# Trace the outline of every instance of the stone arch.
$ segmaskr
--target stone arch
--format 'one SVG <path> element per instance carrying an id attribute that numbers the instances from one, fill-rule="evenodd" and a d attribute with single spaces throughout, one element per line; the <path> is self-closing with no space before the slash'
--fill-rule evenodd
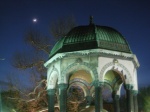
<path id="1" fill-rule="evenodd" d="M 125 81 L 124 79 L 125 82 L 123 83 L 128 84 L 132 84 L 133 82 L 133 81 L 132 77 L 130 73 L 126 67 L 120 63 L 115 64 L 114 62 L 110 62 L 110 63 L 105 64 L 102 68 L 100 72 L 100 80 L 104 80 L 104 77 L 107 71 L 112 70 L 116 72 L 120 75 L 122 76 L 120 77 L 124 77 Z"/>
<path id="2" fill-rule="evenodd" d="M 84 91 L 84 96 L 88 96 L 89 95 L 89 91 L 87 87 L 84 83 L 80 82 L 74 82 L 70 84 L 68 89 L 68 91 L 71 86 L 75 86 L 78 85 L 81 89 L 82 87 L 83 93 Z"/>
<path id="3" fill-rule="evenodd" d="M 58 81 L 58 79 L 59 73 L 58 75 L 58 71 L 53 65 L 53 68 L 48 75 L 47 81 L 47 85 L 48 87 L 46 88 L 51 89 L 57 88 L 56 87 Z"/>
<path id="4" fill-rule="evenodd" d="M 83 70 L 88 71 L 91 75 L 93 80 L 98 79 L 98 75 L 97 72 L 96 67 L 92 67 L 89 63 L 85 62 L 78 63 L 76 62 L 74 63 L 73 63 L 67 67 L 63 72 L 62 70 L 61 78 L 61 82 L 64 83 L 68 83 L 68 78 L 69 80 L 70 73 L 72 73 L 79 70 Z"/>

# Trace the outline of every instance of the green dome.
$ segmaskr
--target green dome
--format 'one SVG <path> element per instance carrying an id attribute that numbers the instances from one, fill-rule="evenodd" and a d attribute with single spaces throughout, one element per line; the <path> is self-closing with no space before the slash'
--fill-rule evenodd
<path id="1" fill-rule="evenodd" d="M 66 36 L 61 38 L 55 45 L 52 49 L 50 54 L 50 58 L 51 57 L 57 53 L 69 52 L 76 51 L 84 50 L 95 49 L 105 49 L 109 50 L 118 51 L 122 52 L 131 53 L 131 51 L 127 42 L 123 36 L 116 30 L 110 27 L 105 26 L 101 26 L 92 24 L 85 26 L 79 26 L 72 29 Z"/>

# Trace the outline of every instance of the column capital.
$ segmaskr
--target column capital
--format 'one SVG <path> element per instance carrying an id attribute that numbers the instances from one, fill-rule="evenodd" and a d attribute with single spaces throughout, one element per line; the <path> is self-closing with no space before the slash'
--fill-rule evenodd
<path id="1" fill-rule="evenodd" d="M 103 87 L 104 86 L 104 82 L 99 82 L 99 87 Z"/>
<path id="2" fill-rule="evenodd" d="M 126 104 L 127 102 L 126 107 L 127 105 L 127 112 L 134 112 L 133 101 L 133 91 L 132 93 L 133 86 L 129 84 L 127 85 L 125 85 L 125 86 L 127 97 L 126 102 L 127 100 Z"/>
<path id="3" fill-rule="evenodd" d="M 58 85 L 59 89 L 67 89 L 68 85 L 69 84 L 63 83 L 62 83 Z"/>
<path id="4" fill-rule="evenodd" d="M 138 94 L 138 90 L 132 90 L 133 95 L 137 96 L 136 95 Z"/>
<path id="5" fill-rule="evenodd" d="M 55 93 L 55 89 L 48 89 L 47 91 L 48 95 L 54 95 Z"/>
<path id="6" fill-rule="evenodd" d="M 119 100 L 120 96 L 118 95 L 113 95 L 113 98 L 117 100 Z"/>
<path id="7" fill-rule="evenodd" d="M 125 84 L 125 89 L 128 90 L 132 90 L 133 89 L 133 85 L 129 84 Z"/>
<path id="8" fill-rule="evenodd" d="M 104 82 L 99 82 L 99 80 L 95 80 L 93 83 L 94 86 L 97 87 L 102 87 L 104 84 Z"/>
<path id="9" fill-rule="evenodd" d="M 93 83 L 94 86 L 97 87 L 99 86 L 99 80 L 95 80 Z"/>
<path id="10" fill-rule="evenodd" d="M 117 94 L 117 91 L 113 91 L 112 94 L 112 98 L 118 100 L 119 100 L 120 97 L 121 96 Z"/>

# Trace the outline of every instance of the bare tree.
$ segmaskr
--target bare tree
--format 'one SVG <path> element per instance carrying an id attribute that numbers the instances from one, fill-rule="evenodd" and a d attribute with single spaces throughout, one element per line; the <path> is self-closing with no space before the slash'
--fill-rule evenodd
<path id="1" fill-rule="evenodd" d="M 22 112 L 36 112 L 42 108 L 43 108 L 47 107 L 48 103 L 47 102 L 46 89 L 41 87 L 39 84 L 34 90 L 33 92 L 28 93 L 24 93 L 16 88 L 13 89 L 15 90 L 10 90 L 3 92 L 2 93 L 3 104 L 8 107 L 17 111 Z"/>
<path id="2" fill-rule="evenodd" d="M 60 18 L 57 20 L 53 21 L 50 27 L 50 32 L 53 36 L 54 37 L 58 40 L 60 38 L 66 35 L 72 28 L 76 26 L 76 24 L 75 20 L 73 16 L 68 16 L 70 17 Z"/>
<path id="3" fill-rule="evenodd" d="M 47 102 L 47 98 L 46 85 L 47 85 L 46 78 L 46 70 L 43 66 L 44 62 L 47 60 L 48 56 L 49 53 L 53 44 L 50 38 L 49 37 L 44 35 L 40 32 L 36 30 L 29 30 L 29 31 L 25 33 L 25 42 L 30 46 L 29 50 L 20 52 L 15 52 L 12 58 L 12 65 L 16 68 L 22 70 L 24 71 L 22 72 L 28 72 L 29 75 L 30 73 L 30 80 L 33 87 L 25 90 L 28 92 L 24 92 L 16 87 L 15 85 L 12 85 L 13 89 L 18 92 L 22 96 L 18 97 L 8 96 L 6 97 L 10 100 L 16 100 L 18 103 L 18 111 L 21 112 L 36 112 L 42 109 L 42 108 L 46 108 L 48 104 Z M 75 26 L 75 22 L 73 17 L 66 17 L 64 18 L 60 18 L 52 23 L 50 27 L 50 31 L 51 35 L 55 38 L 52 40 L 62 37 L 68 33 L 70 29 L 74 27 Z M 25 111 L 21 111 L 22 108 Z"/>
<path id="4" fill-rule="evenodd" d="M 86 102 L 83 91 L 80 87 L 76 86 L 72 86 L 72 88 L 71 86 L 69 90 L 68 97 L 67 108 L 68 112 L 79 112 L 81 110 L 80 105 L 84 103 L 85 105 Z"/>
<path id="5" fill-rule="evenodd" d="M 25 42 L 26 40 L 27 44 L 31 44 L 30 45 L 38 50 L 43 51 L 47 54 L 49 54 L 50 50 L 50 48 L 52 45 L 51 46 L 51 41 L 49 37 L 44 35 L 41 33 L 39 33 L 41 32 L 33 29 L 29 31 L 25 34 Z"/>

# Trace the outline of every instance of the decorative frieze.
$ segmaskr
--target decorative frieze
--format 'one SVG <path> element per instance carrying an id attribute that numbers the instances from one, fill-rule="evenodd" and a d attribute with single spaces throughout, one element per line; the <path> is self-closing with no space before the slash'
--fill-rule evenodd
<path id="1" fill-rule="evenodd" d="M 91 76 L 92 74 L 94 79 L 98 79 L 98 75 L 97 72 L 96 67 L 92 67 L 89 63 L 85 62 L 80 62 L 82 63 L 73 62 L 75 63 L 70 64 L 66 69 L 62 71 L 61 76 L 61 82 L 64 82 L 66 80 L 64 78 L 69 76 L 66 75 L 70 75 L 67 73 L 70 73 L 74 71 L 81 70 L 81 69 L 91 71 L 90 74 L 92 72 Z"/>
<path id="2" fill-rule="evenodd" d="M 112 62 L 110 62 L 104 65 L 100 71 L 100 79 L 103 79 L 104 76 L 106 71 L 111 70 L 117 71 L 120 72 L 124 77 L 128 77 L 127 78 L 126 83 L 130 83 L 128 82 L 132 80 L 132 78 L 130 72 L 128 70 L 123 64 L 119 63 L 114 63 L 114 61 Z M 126 74 L 125 75 L 125 73 L 126 73 Z M 126 79 L 126 78 L 125 78 L 125 79 Z"/>

